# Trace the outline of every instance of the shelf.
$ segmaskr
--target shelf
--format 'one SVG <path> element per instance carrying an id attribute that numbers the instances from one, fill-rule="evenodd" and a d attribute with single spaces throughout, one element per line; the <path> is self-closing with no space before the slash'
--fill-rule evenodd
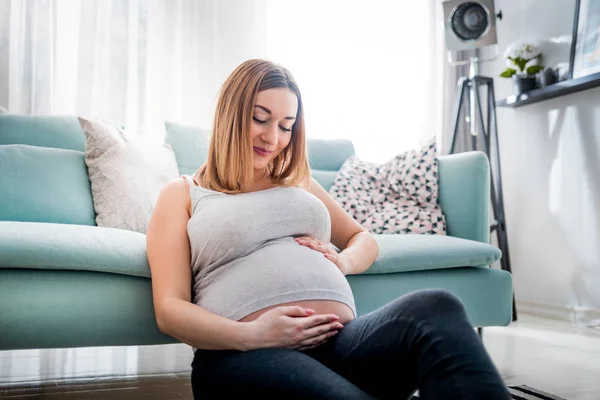
<path id="1" fill-rule="evenodd" d="M 581 91 L 600 86 L 600 73 L 597 73 L 574 79 L 565 80 L 543 88 L 535 89 L 517 96 L 513 95 L 509 96 L 505 99 L 500 100 L 496 102 L 496 106 L 501 107 L 516 107 L 553 98 Z"/>

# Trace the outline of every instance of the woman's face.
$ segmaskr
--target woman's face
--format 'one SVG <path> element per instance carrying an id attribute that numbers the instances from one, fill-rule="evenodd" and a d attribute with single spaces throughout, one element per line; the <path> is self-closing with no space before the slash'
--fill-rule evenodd
<path id="1" fill-rule="evenodd" d="M 253 160 L 255 172 L 260 174 L 260 176 L 264 173 L 264 169 L 289 143 L 291 139 L 292 127 L 294 123 L 298 108 L 298 100 L 295 94 L 289 88 L 275 88 L 262 91 L 257 94 L 256 104 L 253 111 L 253 116 L 250 131 L 251 138 L 253 145 Z M 260 149 L 267 150 L 264 152 Z"/>

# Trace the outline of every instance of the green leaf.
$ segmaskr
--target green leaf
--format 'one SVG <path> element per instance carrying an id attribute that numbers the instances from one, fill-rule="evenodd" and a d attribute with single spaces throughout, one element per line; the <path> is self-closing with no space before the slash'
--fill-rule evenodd
<path id="1" fill-rule="evenodd" d="M 500 77 L 509 78 L 513 76 L 517 71 L 516 70 L 511 68 L 507 68 L 505 71 L 500 74 Z"/>
<path id="2" fill-rule="evenodd" d="M 526 73 L 529 75 L 534 75 L 542 71 L 543 67 L 539 65 L 534 65 L 536 66 L 531 66 L 527 68 Z"/>
<path id="3" fill-rule="evenodd" d="M 529 60 L 519 57 L 518 57 L 513 60 L 513 63 L 518 67 L 520 71 L 524 71 L 526 65 Z"/>

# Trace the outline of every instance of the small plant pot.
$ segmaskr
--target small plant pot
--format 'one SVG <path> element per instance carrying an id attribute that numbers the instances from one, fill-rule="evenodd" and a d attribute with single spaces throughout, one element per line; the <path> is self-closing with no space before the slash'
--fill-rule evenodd
<path id="1" fill-rule="evenodd" d="M 535 77 L 520 77 L 514 74 L 512 78 L 513 80 L 513 86 L 515 93 L 515 95 L 519 96 L 523 93 L 527 92 L 536 88 L 536 81 Z"/>

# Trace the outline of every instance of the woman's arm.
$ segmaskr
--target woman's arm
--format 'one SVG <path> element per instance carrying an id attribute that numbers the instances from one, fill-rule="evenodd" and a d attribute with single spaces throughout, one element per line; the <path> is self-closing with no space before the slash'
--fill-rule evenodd
<path id="1" fill-rule="evenodd" d="M 348 274 L 359 274 L 367 270 L 377 258 L 379 253 L 379 246 L 372 234 L 366 230 L 362 231 L 354 235 L 349 241 L 345 249 L 338 253 L 347 257 L 351 265 L 350 270 Z"/>
<path id="2" fill-rule="evenodd" d="M 151 272 L 154 310 L 158 328 L 164 333 L 195 348 L 208 349 L 247 349 L 247 323 L 238 322 L 219 316 L 191 303 L 192 274 L 190 264 L 190 246 L 187 234 L 187 226 L 190 216 L 188 211 L 190 202 L 189 187 L 185 180 L 179 179 L 168 183 L 160 193 L 147 230 L 146 242 L 147 254 Z"/>
<path id="3" fill-rule="evenodd" d="M 379 254 L 379 246 L 372 234 L 349 215 L 335 199 L 312 177 L 308 187 L 308 191 L 320 199 L 327 208 L 331 219 L 331 241 L 337 248 L 342 250 L 339 254 L 347 259 L 351 265 L 348 274 L 360 274 L 369 268 L 377 258 Z"/>

